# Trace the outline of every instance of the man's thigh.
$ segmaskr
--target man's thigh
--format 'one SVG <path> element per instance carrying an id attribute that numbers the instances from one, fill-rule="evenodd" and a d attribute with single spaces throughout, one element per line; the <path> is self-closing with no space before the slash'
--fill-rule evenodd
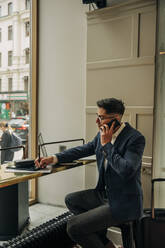
<path id="1" fill-rule="evenodd" d="M 65 199 L 65 202 L 70 211 L 71 211 L 75 214 L 77 214 L 82 213 L 91 209 L 93 209 L 100 206 L 104 204 L 104 201 L 101 194 L 98 190 L 94 189 L 88 189 L 90 190 L 85 190 L 77 192 L 72 193 L 67 195 Z"/>

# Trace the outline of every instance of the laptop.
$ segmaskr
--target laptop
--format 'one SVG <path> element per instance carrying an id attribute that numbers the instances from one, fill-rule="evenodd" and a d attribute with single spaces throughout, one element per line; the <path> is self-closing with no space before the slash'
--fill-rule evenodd
<path id="1" fill-rule="evenodd" d="M 43 137 L 41 133 L 41 131 L 38 136 L 38 145 L 43 145 L 41 146 L 40 146 L 43 157 L 47 157 L 48 155 L 48 151 L 47 153 L 46 146 L 42 144 L 44 144 L 44 142 Z"/>

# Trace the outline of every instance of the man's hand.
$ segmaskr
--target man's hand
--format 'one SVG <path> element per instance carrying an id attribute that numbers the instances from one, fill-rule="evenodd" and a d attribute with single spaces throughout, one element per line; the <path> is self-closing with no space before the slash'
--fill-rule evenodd
<path id="1" fill-rule="evenodd" d="M 41 157 L 40 160 L 40 162 L 38 158 L 35 160 L 35 166 L 38 168 L 44 168 L 49 164 L 53 163 L 54 161 L 54 156 L 51 156 L 47 157 Z"/>
<path id="2" fill-rule="evenodd" d="M 115 121 L 114 121 L 109 129 L 108 125 L 104 124 L 100 129 L 100 137 L 101 145 L 103 146 L 108 143 L 111 142 L 113 133 L 114 133 L 114 129 Z"/>

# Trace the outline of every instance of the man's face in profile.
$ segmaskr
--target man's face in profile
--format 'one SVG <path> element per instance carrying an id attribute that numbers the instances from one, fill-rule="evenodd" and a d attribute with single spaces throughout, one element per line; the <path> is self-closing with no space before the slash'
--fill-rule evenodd
<path id="1" fill-rule="evenodd" d="M 119 120 L 119 115 L 117 114 L 112 113 L 108 114 L 107 113 L 105 109 L 103 108 L 98 108 L 96 116 L 96 122 L 98 126 L 99 130 L 101 126 L 108 123 L 113 119 L 115 118 Z"/>

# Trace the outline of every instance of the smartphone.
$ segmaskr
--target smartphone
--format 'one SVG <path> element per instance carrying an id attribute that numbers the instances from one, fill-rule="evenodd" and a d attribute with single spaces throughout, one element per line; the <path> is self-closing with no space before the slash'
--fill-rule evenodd
<path id="1" fill-rule="evenodd" d="M 107 124 L 109 128 L 110 128 L 114 121 L 115 121 L 114 128 L 115 129 L 119 126 L 121 125 L 119 121 L 117 119 L 113 119 L 108 123 Z"/>

